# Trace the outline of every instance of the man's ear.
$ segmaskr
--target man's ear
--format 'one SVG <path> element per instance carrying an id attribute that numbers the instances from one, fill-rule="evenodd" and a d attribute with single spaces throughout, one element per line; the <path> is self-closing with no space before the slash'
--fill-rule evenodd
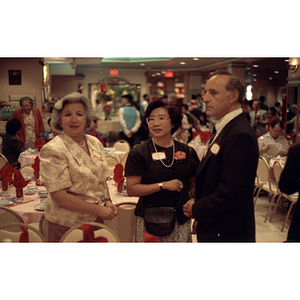
<path id="1" fill-rule="evenodd" d="M 230 96 L 231 98 L 231 102 L 236 102 L 237 101 L 239 96 L 239 92 L 237 90 L 233 90 L 235 91 L 232 91 Z"/>

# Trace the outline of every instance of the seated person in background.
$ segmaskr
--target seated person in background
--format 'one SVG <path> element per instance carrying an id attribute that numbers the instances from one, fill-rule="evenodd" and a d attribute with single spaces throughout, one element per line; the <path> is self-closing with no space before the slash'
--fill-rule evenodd
<path id="1" fill-rule="evenodd" d="M 8 161 L 14 168 L 16 165 L 19 170 L 20 168 L 20 164 L 18 160 L 20 153 L 24 151 L 25 150 L 16 134 L 21 128 L 22 127 L 21 123 L 19 119 L 14 118 L 8 121 L 7 120 L 6 129 L 6 133 L 3 138 L 2 147 L 2 154 L 6 157 Z"/>
<path id="2" fill-rule="evenodd" d="M 46 143 L 54 138 L 55 136 L 60 134 L 61 133 L 54 131 L 56 130 L 53 130 L 50 124 L 51 120 L 51 118 L 49 118 L 47 122 L 49 126 L 50 130 L 51 131 L 47 131 L 40 134 L 39 137 L 44 137 L 45 141 L 45 143 Z"/>
<path id="3" fill-rule="evenodd" d="M 107 136 L 101 133 L 96 130 L 98 125 L 97 123 L 98 119 L 96 116 L 93 120 L 93 123 L 92 128 L 85 131 L 85 134 L 88 134 L 96 137 L 100 140 L 104 147 L 106 147 Z"/>
<path id="4" fill-rule="evenodd" d="M 283 132 L 284 128 L 283 122 L 277 119 L 272 122 L 270 127 L 270 131 L 263 135 L 258 138 L 259 154 L 266 158 L 268 162 L 269 162 L 272 157 L 271 155 L 266 152 L 268 152 L 270 148 L 268 145 L 272 145 L 276 146 L 279 150 L 279 153 L 276 155 L 285 156 L 286 156 L 288 152 L 289 146 L 287 139 L 284 136 L 280 135 Z"/>

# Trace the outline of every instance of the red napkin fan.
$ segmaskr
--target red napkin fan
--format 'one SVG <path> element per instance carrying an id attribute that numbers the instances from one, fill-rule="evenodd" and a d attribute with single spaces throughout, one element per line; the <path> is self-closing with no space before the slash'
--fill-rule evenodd
<path id="1" fill-rule="evenodd" d="M 40 151 L 43 146 L 45 145 L 45 141 L 44 137 L 39 137 L 41 138 L 36 139 L 34 143 L 35 147 Z"/>
<path id="2" fill-rule="evenodd" d="M 31 167 L 34 169 L 34 178 L 35 180 L 39 179 L 39 174 L 40 164 L 40 160 L 38 155 L 35 159 L 34 164 L 33 163 Z"/>
<path id="3" fill-rule="evenodd" d="M 13 185 L 17 188 L 23 188 L 29 184 L 30 180 L 25 180 L 20 171 L 21 170 L 17 170 L 14 174 Z"/>
<path id="4" fill-rule="evenodd" d="M 209 140 L 211 136 L 211 132 L 209 131 L 201 131 L 199 134 L 201 141 L 205 144 L 206 144 L 208 140 Z"/>
<path id="5" fill-rule="evenodd" d="M 81 224 L 81 227 L 83 231 L 83 240 L 77 241 L 80 242 L 108 242 L 108 241 L 105 237 L 101 236 L 95 238 L 94 234 L 94 230 L 92 225 L 90 224 Z"/>
<path id="6" fill-rule="evenodd" d="M 157 237 L 148 233 L 143 232 L 142 234 L 144 235 L 145 241 L 146 242 L 150 242 L 150 243 L 154 242 L 158 242 Z"/>
<path id="7" fill-rule="evenodd" d="M 122 164 L 116 164 L 114 170 L 114 176 L 113 178 L 116 183 L 117 181 L 117 191 L 120 193 L 122 193 L 123 189 L 124 179 L 125 179 L 123 175 L 124 168 Z"/>
<path id="8" fill-rule="evenodd" d="M 18 168 L 16 167 L 12 167 L 7 161 L 1 169 L 0 172 L 1 181 L 9 181 L 10 178 L 11 180 L 12 175 L 15 171 Z"/>

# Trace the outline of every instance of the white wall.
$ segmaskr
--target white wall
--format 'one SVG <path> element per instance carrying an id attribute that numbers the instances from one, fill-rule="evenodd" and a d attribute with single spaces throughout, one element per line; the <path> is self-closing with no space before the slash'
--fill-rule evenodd
<path id="1" fill-rule="evenodd" d="M 36 101 L 36 105 L 41 111 L 42 107 L 42 90 L 43 68 L 41 64 L 39 64 L 40 58 L 36 59 L 0 59 L 0 100 L 2 101 L 9 102 L 9 95 L 35 95 Z M 9 70 L 22 70 L 22 76 L 21 85 L 9 85 L 9 78 L 8 74 Z"/>

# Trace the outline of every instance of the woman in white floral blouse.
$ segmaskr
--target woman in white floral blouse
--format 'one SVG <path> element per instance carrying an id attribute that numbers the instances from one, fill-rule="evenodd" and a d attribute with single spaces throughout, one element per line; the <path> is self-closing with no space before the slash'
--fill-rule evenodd
<path id="1" fill-rule="evenodd" d="M 87 135 L 83 132 L 90 127 L 93 116 L 93 109 L 89 100 L 77 92 L 66 96 L 55 104 L 51 118 L 51 127 L 61 133 L 43 147 L 40 153 L 40 173 L 43 181 L 48 192 L 48 197 L 45 209 L 45 221 L 48 231 L 48 241 L 59 241 L 62 235 L 71 227 L 78 224 L 88 222 L 103 222 L 103 220 L 112 220 L 117 214 L 117 209 L 108 198 L 107 192 L 106 181 L 108 174 L 108 167 L 105 157 L 104 148 L 98 139 L 90 135 Z"/>

